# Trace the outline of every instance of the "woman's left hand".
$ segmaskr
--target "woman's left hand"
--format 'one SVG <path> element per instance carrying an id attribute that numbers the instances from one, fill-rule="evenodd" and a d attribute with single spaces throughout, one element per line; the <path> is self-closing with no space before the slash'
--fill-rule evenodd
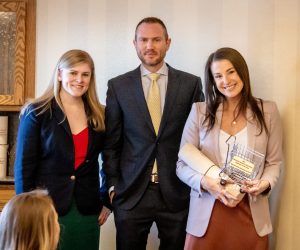
<path id="1" fill-rule="evenodd" d="M 255 180 L 249 181 L 251 180 L 246 180 L 242 182 L 241 190 L 245 192 L 254 196 L 256 196 L 262 193 L 270 187 L 270 185 L 269 181 L 263 180 Z"/>
<path id="2" fill-rule="evenodd" d="M 108 207 L 103 206 L 99 216 L 98 219 L 98 221 L 99 225 L 103 225 L 105 223 L 111 212 L 110 209 L 106 208 Z"/>

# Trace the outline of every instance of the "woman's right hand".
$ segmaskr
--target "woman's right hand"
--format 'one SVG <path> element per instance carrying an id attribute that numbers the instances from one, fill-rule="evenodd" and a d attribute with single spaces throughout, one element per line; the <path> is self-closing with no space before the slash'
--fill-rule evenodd
<path id="1" fill-rule="evenodd" d="M 98 221 L 99 225 L 103 225 L 107 220 L 111 212 L 111 210 L 104 206 L 103 206 L 99 216 L 98 219 Z"/>
<path id="2" fill-rule="evenodd" d="M 201 181 L 201 187 L 207 191 L 213 196 L 220 201 L 220 202 L 229 207 L 234 207 L 241 201 L 238 199 L 227 191 L 225 187 L 227 187 L 225 185 L 221 185 L 220 183 L 220 179 L 210 178 L 212 177 L 207 176 L 203 176 L 202 180 Z"/>

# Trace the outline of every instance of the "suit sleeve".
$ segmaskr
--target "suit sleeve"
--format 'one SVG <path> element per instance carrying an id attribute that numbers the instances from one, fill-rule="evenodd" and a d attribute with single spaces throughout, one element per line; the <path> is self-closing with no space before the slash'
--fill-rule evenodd
<path id="1" fill-rule="evenodd" d="M 197 77 L 196 82 L 196 84 L 193 97 L 193 102 L 191 103 L 199 102 L 203 102 L 205 100 L 203 90 L 201 79 L 200 77 Z"/>
<path id="2" fill-rule="evenodd" d="M 108 188 L 114 186 L 117 182 L 119 177 L 120 159 L 122 143 L 123 125 L 123 117 L 121 108 L 118 101 L 111 81 L 109 81 L 108 86 L 106 102 L 105 117 L 106 133 L 106 137 L 105 141 L 106 141 L 103 153 L 103 165 L 104 171 L 106 175 Z"/>
<path id="3" fill-rule="evenodd" d="M 29 191 L 36 188 L 35 184 L 36 172 L 38 165 L 39 159 L 40 137 L 39 138 L 40 130 L 40 125 L 35 113 L 28 108 L 21 117 L 18 131 L 16 153 L 16 157 L 14 166 L 15 184 L 16 194 Z"/>

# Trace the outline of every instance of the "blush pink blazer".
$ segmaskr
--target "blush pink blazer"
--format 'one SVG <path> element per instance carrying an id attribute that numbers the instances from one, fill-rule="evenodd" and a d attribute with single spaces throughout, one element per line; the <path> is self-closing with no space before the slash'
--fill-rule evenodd
<path id="1" fill-rule="evenodd" d="M 282 146 L 282 130 L 279 112 L 275 103 L 270 101 L 263 101 L 263 107 L 266 124 L 270 134 L 268 136 L 264 130 L 259 136 L 259 127 L 253 117 L 250 109 L 247 110 L 247 133 L 248 147 L 253 149 L 265 155 L 265 160 L 260 169 L 256 178 L 269 181 L 271 185 L 271 189 L 273 189 L 279 177 L 283 163 Z M 207 192 L 201 191 L 200 181 L 203 176 L 188 166 L 179 158 L 176 171 L 178 177 L 185 183 L 191 187 L 190 200 L 190 205 L 186 232 L 199 237 L 204 235 L 207 229 L 214 204 L 215 198 Z M 206 129 L 202 124 L 204 117 L 206 106 L 204 102 L 194 103 L 184 129 L 181 142 L 181 146 L 187 143 L 191 143 L 197 147 L 211 160 L 220 167 L 221 161 L 221 156 L 219 150 L 219 135 L 223 108 L 222 103 L 218 108 L 216 115 L 216 122 L 212 130 L 206 135 Z M 255 227 L 258 235 L 263 236 L 272 232 L 272 227 L 269 209 L 268 195 L 259 195 L 254 198 L 249 196 L 249 200 L 251 212 Z"/>

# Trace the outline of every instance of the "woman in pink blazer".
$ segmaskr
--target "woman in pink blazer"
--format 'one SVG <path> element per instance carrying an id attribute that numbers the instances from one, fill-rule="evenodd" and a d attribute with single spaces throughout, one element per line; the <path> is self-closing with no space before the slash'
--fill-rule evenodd
<path id="1" fill-rule="evenodd" d="M 283 159 L 282 152 L 282 131 L 279 113 L 276 104 L 270 101 L 264 101 L 252 96 L 248 68 L 244 59 L 238 51 L 230 48 L 221 48 L 209 56 L 205 69 L 205 90 L 206 102 L 196 103 L 193 106 L 183 132 L 181 146 L 187 143 L 191 143 L 198 148 L 212 161 L 218 166 L 223 167 L 226 161 L 227 149 L 226 141 L 232 135 L 237 142 L 264 155 L 264 159 L 254 180 L 242 182 L 241 189 L 246 195 L 239 200 L 226 191 L 226 185 L 220 185 L 220 179 L 214 179 L 195 171 L 179 158 L 177 165 L 177 175 L 185 183 L 191 187 L 191 195 L 185 247 L 186 250 L 197 249 L 232 250 L 249 249 L 268 249 L 268 234 L 272 233 L 272 228 L 269 209 L 268 197 L 279 177 Z"/>

